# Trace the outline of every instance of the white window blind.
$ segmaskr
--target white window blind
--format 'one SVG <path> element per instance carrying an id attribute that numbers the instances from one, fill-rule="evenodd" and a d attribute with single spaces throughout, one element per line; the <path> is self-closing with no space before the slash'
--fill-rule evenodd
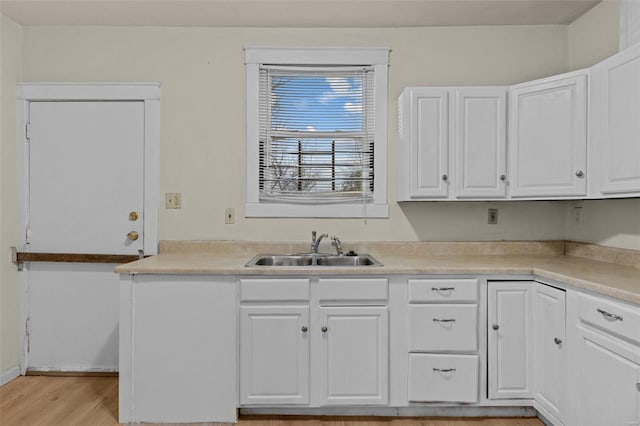
<path id="1" fill-rule="evenodd" d="M 334 66 L 275 66 L 261 65 L 259 69 L 259 194 L 261 202 L 277 202 L 309 204 L 371 202 L 374 191 L 374 136 L 375 131 L 374 67 Z"/>

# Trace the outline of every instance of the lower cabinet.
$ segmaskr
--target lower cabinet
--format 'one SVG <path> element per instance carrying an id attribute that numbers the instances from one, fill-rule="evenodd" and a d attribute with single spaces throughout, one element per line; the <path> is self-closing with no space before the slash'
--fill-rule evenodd
<path id="1" fill-rule="evenodd" d="M 574 356 L 575 380 L 573 392 L 577 398 L 575 424 L 583 426 L 616 425 L 640 425 L 640 308 L 599 297 L 573 292 L 572 297 L 577 315 L 574 319 L 576 333 Z"/>
<path id="2" fill-rule="evenodd" d="M 533 283 L 529 281 L 493 281 L 488 283 L 488 393 L 490 399 L 533 398 L 532 319 L 532 303 Z"/>
<path id="3" fill-rule="evenodd" d="M 387 307 L 320 307 L 320 332 L 314 335 L 320 339 L 320 353 L 321 367 L 317 372 L 321 388 L 321 405 L 386 405 L 388 401 L 389 378 L 388 313 Z"/>
<path id="4" fill-rule="evenodd" d="M 240 306 L 240 345 L 242 349 L 240 353 L 240 404 L 309 404 L 309 305 L 303 306 Z"/>
<path id="5" fill-rule="evenodd" d="M 534 378 L 535 400 L 539 408 L 546 411 L 545 416 L 552 416 L 556 421 L 564 422 L 566 390 L 566 351 L 565 326 L 566 322 L 565 291 L 551 286 L 535 282 L 534 287 L 533 314 L 535 326 L 533 336 L 534 360 Z"/>

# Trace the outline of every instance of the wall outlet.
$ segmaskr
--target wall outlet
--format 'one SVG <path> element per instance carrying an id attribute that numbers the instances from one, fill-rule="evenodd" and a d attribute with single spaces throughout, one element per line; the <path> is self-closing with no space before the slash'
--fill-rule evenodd
<path id="1" fill-rule="evenodd" d="M 235 209 L 233 208 L 226 208 L 225 211 L 225 224 L 234 224 L 235 222 Z"/>
<path id="2" fill-rule="evenodd" d="M 165 208 L 168 209 L 181 209 L 181 193 L 165 193 Z"/>
<path id="3" fill-rule="evenodd" d="M 487 223 L 491 225 L 494 225 L 498 223 L 498 209 L 493 208 L 489 208 L 491 209 L 488 209 L 488 221 Z"/>

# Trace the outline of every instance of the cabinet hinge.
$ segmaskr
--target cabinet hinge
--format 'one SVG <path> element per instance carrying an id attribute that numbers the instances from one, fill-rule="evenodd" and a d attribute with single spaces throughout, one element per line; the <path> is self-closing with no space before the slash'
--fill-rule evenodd
<path id="1" fill-rule="evenodd" d="M 26 228 L 25 235 L 25 240 L 26 244 L 28 244 L 30 243 L 30 239 L 32 234 L 31 235 L 31 230 L 30 228 Z"/>
<path id="2" fill-rule="evenodd" d="M 30 141 L 31 137 L 31 124 L 27 122 L 25 130 L 25 135 L 27 140 Z"/>

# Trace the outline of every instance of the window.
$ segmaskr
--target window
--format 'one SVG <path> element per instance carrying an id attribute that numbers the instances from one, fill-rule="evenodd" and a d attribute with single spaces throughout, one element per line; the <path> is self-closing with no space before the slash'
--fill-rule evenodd
<path id="1" fill-rule="evenodd" d="M 386 195 L 387 127 L 387 79 L 388 49 L 325 49 L 247 48 L 247 194 L 246 215 L 259 217 L 389 217 Z"/>

